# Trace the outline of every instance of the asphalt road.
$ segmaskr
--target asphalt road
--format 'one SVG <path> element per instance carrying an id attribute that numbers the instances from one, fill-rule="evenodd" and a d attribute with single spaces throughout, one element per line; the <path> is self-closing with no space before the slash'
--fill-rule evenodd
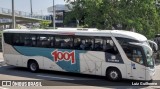
<path id="1" fill-rule="evenodd" d="M 43 87 L 39 86 L 40 87 L 16 87 L 4 86 L 0 86 L 0 89 L 26 89 L 30 88 L 35 89 L 100 89 L 113 88 L 117 89 L 117 88 L 122 89 L 129 88 L 127 89 L 141 88 L 145 88 L 143 89 L 149 88 L 147 89 L 156 88 L 160 88 L 160 85 L 156 86 L 133 86 L 132 83 L 133 81 L 130 80 L 123 80 L 120 82 L 112 82 L 105 79 L 105 77 L 95 76 L 78 74 L 72 73 L 68 73 L 53 71 L 42 70 L 37 73 L 32 73 L 27 70 L 29 69 L 17 67 L 12 66 L 8 66 L 3 63 L 3 58 L 1 52 L 0 54 L 0 82 L 1 84 L 1 80 L 24 80 L 23 82 L 32 80 L 40 82 L 42 82 Z M 156 69 L 156 73 L 153 79 L 154 80 L 159 80 L 158 83 L 160 80 L 160 63 L 157 63 Z M 138 82 L 136 81 L 134 81 L 134 82 Z"/>

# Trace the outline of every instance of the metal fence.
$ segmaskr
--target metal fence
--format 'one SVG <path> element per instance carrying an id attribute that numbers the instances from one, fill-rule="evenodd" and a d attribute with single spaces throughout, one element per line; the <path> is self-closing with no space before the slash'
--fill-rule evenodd
<path id="1" fill-rule="evenodd" d="M 21 11 L 19 11 L 15 10 L 15 16 L 29 18 L 38 19 L 47 20 L 45 16 L 39 14 L 33 13 L 32 14 L 30 13 L 25 12 Z M 12 10 L 11 9 L 1 8 L 0 6 L 0 14 L 8 15 L 12 15 Z"/>

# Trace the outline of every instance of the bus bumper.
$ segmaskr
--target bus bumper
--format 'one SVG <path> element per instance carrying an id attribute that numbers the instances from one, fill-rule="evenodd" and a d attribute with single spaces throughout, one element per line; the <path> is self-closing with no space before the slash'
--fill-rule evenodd
<path id="1" fill-rule="evenodd" d="M 154 67 L 153 69 L 148 68 L 146 71 L 146 80 L 152 80 L 155 75 L 156 72 Z"/>

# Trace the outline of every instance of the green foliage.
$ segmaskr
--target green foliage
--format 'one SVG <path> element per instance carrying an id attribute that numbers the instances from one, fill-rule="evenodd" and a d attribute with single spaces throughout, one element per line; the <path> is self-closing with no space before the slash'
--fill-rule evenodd
<path id="1" fill-rule="evenodd" d="M 160 33 L 160 20 L 159 16 L 160 14 L 160 10 L 155 3 L 155 0 L 73 0 L 64 0 L 67 1 L 70 5 L 68 6 L 72 6 L 71 11 L 66 17 L 65 19 L 66 23 L 71 19 L 75 18 L 78 22 L 79 20 L 79 25 L 83 27 L 95 27 L 101 29 L 112 29 L 113 27 L 116 29 L 120 29 L 127 30 L 136 29 L 136 32 L 143 34 L 149 38 L 153 37 L 156 33 Z M 116 26 L 118 25 L 122 26 L 120 27 Z M 66 19 L 67 17 L 67 21 Z"/>
<path id="2" fill-rule="evenodd" d="M 48 21 L 43 20 L 45 21 L 40 21 L 40 28 L 46 28 L 50 26 L 48 25 L 52 22 Z"/>

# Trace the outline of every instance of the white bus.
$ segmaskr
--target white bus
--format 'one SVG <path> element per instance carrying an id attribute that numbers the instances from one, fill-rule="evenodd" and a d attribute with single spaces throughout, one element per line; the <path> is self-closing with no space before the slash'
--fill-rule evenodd
<path id="1" fill-rule="evenodd" d="M 60 71 L 87 74 L 105 76 L 110 80 L 116 81 L 121 79 L 121 78 L 137 80 L 151 80 L 155 72 L 155 64 L 152 55 L 153 52 L 151 47 L 150 47 L 146 37 L 140 34 L 133 32 L 118 30 L 103 30 L 84 28 L 81 29 L 77 28 L 62 28 L 55 30 L 41 30 L 13 29 L 3 30 L 3 54 L 5 62 L 10 65 L 29 68 L 30 71 L 35 72 L 41 69 Z"/>

